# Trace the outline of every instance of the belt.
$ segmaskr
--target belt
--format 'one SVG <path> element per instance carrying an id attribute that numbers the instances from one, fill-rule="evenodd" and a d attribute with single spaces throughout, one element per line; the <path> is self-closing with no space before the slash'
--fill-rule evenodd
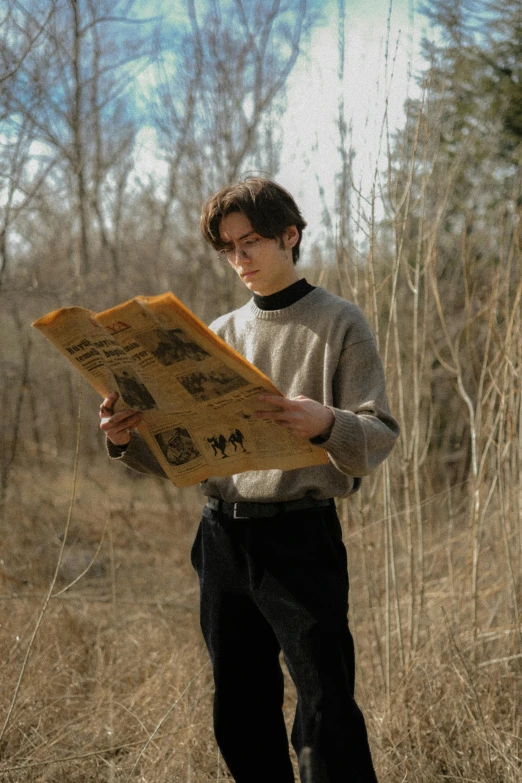
<path id="1" fill-rule="evenodd" d="M 239 502 L 233 503 L 225 502 L 217 498 L 212 497 L 208 497 L 206 505 L 213 510 L 220 511 L 225 515 L 235 519 L 252 518 L 267 518 L 294 511 L 318 507 L 326 507 L 333 504 L 333 499 L 328 499 L 320 500 L 309 497 L 306 497 L 291 501 L 274 503 Z"/>

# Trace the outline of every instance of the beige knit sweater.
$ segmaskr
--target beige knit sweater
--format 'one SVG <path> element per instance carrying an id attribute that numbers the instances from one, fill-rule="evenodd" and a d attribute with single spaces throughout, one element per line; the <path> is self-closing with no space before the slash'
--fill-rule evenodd
<path id="1" fill-rule="evenodd" d="M 294 397 L 301 394 L 331 407 L 336 416 L 330 437 L 321 444 L 329 454 L 329 464 L 287 471 L 273 470 L 244 472 L 230 477 L 212 477 L 202 484 L 204 493 L 230 502 L 245 501 L 272 502 L 297 499 L 308 495 L 318 499 L 348 496 L 358 485 L 354 477 L 365 476 L 387 457 L 399 433 L 399 427 L 388 410 L 383 369 L 370 326 L 358 306 L 318 287 L 290 306 L 279 310 L 260 310 L 251 299 L 244 307 L 218 318 L 209 327 L 267 375 L 285 396 Z M 161 467 L 138 435 L 134 433 L 129 446 L 123 454 L 109 443 L 109 455 L 140 471 L 164 475 Z"/>
<path id="2" fill-rule="evenodd" d="M 215 320 L 209 327 L 267 375 L 288 398 L 302 394 L 331 407 L 335 414 L 335 422 L 329 437 L 321 444 L 331 458 L 329 464 L 286 471 L 274 470 L 252 471 L 228 477 L 212 477 L 203 483 L 204 494 L 231 502 L 246 500 L 265 502 L 292 500 L 309 495 L 316 498 L 346 497 L 360 484 L 354 478 L 367 475 L 387 457 L 399 433 L 399 427 L 389 412 L 383 370 L 370 326 L 358 306 L 317 287 L 303 298 L 282 310 L 260 310 L 252 299 L 244 306 Z M 109 456 L 141 472 L 165 476 L 164 472 L 139 435 L 135 432 L 125 452 L 108 442 Z"/>

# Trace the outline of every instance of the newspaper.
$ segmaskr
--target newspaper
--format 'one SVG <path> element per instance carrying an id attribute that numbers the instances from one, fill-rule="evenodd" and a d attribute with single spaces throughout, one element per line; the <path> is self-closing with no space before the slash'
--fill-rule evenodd
<path id="1" fill-rule="evenodd" d="M 276 469 L 287 470 L 325 463 L 329 460 L 325 451 L 272 422 L 252 417 L 255 410 L 275 410 L 274 406 L 258 401 L 260 393 L 280 394 L 270 379 L 211 331 L 171 293 L 153 297 L 137 297 L 109 310 L 97 313 L 78 307 L 63 308 L 48 314 L 33 323 L 103 397 L 114 390 L 120 394 L 114 410 L 130 408 L 144 413 L 138 430 L 170 479 L 178 486 L 189 486 L 212 476 L 226 476 L 250 470 Z"/>

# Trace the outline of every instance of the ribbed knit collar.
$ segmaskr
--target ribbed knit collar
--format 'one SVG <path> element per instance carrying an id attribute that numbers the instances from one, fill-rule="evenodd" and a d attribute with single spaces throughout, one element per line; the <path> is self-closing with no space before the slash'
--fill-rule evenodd
<path id="1" fill-rule="evenodd" d="M 251 317 L 257 320 L 276 322 L 281 324 L 289 322 L 301 317 L 301 312 L 304 314 L 319 303 L 322 297 L 326 293 L 323 288 L 310 286 L 310 290 L 295 301 L 277 310 L 263 310 L 258 307 L 253 296 L 244 307 Z"/>
<path id="2" fill-rule="evenodd" d="M 284 289 L 268 296 L 264 296 L 254 293 L 253 300 L 258 309 L 265 311 L 273 311 L 283 309 L 293 304 L 314 290 L 314 286 L 310 285 L 304 277 Z"/>

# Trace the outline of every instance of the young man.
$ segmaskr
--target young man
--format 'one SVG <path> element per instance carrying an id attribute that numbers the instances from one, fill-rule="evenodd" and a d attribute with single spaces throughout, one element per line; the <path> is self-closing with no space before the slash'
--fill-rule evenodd
<path id="1" fill-rule="evenodd" d="M 273 380 L 286 399 L 262 394 L 259 403 L 274 402 L 279 410 L 256 413 L 322 446 L 329 454 L 329 464 L 289 471 L 269 470 L 208 479 L 202 486 L 208 498 L 191 556 L 201 584 L 201 625 L 213 666 L 215 685 L 214 734 L 236 783 L 290 783 L 294 781 L 283 715 L 283 678 L 279 661 L 281 649 L 297 691 L 298 703 L 291 739 L 299 760 L 301 777 L 307 783 L 376 783 L 363 716 L 354 699 L 354 646 L 347 622 L 348 586 L 346 555 L 333 497 L 345 497 L 357 490 L 362 479 L 388 455 L 398 434 L 398 425 L 388 411 L 383 370 L 370 327 L 360 310 L 353 304 L 299 279 L 296 268 L 303 229 L 306 225 L 292 196 L 277 184 L 266 179 L 250 179 L 217 192 L 204 207 L 200 224 L 205 238 L 233 268 L 254 296 L 245 306 L 217 319 L 210 327 Z M 131 410 L 113 414 L 114 394 L 101 405 L 101 426 L 109 438 L 109 453 L 141 471 L 163 472 L 136 434 L 128 435 L 141 416 Z"/>

